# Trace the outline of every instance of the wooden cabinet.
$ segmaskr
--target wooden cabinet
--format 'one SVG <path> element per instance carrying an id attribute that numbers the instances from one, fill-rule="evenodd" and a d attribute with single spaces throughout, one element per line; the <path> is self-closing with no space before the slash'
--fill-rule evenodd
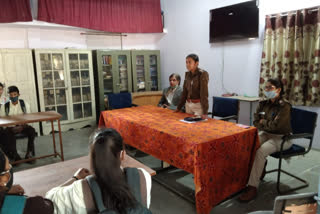
<path id="1" fill-rule="evenodd" d="M 148 91 L 157 91 L 161 90 L 161 85 L 160 62 L 160 50 L 131 50 L 132 63 L 133 85 L 133 92 Z"/>
<path id="2" fill-rule="evenodd" d="M 101 111 L 105 110 L 104 102 L 104 98 L 106 94 L 111 93 L 132 92 L 131 57 L 131 52 L 124 50 L 97 50 L 93 52 L 95 82 L 96 88 L 96 93 L 99 98 L 97 98 L 98 102 L 97 113 Z"/>
<path id="3" fill-rule="evenodd" d="M 95 124 L 95 105 L 94 84 L 91 51 L 81 50 L 45 50 L 37 49 L 35 52 L 40 106 L 41 111 L 56 111 L 62 115 L 61 124 L 62 131 L 73 129 Z M 51 123 L 43 122 L 43 134 L 49 134 L 51 130 Z"/>
<path id="4" fill-rule="evenodd" d="M 32 52 L 30 49 L 0 49 L 0 82 L 4 83 L 5 85 L 4 93 L 7 93 L 7 88 L 13 85 L 17 86 L 20 92 L 20 99 L 22 99 L 30 105 L 31 112 L 38 112 L 37 96 L 36 89 L 34 69 L 33 65 Z M 30 124 L 36 129 L 36 133 L 40 134 L 39 127 L 39 123 Z"/>

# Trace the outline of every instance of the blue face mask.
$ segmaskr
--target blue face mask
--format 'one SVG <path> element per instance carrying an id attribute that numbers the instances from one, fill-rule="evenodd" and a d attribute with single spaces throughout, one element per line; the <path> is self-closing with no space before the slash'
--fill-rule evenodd
<path id="1" fill-rule="evenodd" d="M 11 102 L 17 102 L 19 97 L 20 96 L 15 96 L 17 97 L 10 97 Z"/>
<path id="2" fill-rule="evenodd" d="M 276 97 L 277 95 L 278 94 L 274 91 L 264 91 L 264 95 L 265 95 L 267 99 L 272 99 Z"/>

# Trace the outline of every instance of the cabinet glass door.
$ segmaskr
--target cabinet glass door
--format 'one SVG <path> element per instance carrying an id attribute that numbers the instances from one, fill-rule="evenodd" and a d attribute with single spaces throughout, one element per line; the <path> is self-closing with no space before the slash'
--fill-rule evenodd
<path id="1" fill-rule="evenodd" d="M 158 91 L 158 69 L 157 71 L 158 64 L 157 59 L 157 55 L 150 55 L 150 66 L 149 70 L 150 72 L 151 86 L 151 91 Z"/>
<path id="2" fill-rule="evenodd" d="M 129 91 L 128 88 L 129 79 L 128 72 L 128 63 L 127 56 L 125 55 L 119 55 L 118 58 L 118 65 L 119 79 L 119 83 L 117 83 L 119 86 L 120 92 L 124 92 Z"/>
<path id="3" fill-rule="evenodd" d="M 103 80 L 104 94 L 108 93 L 112 93 L 113 91 L 113 83 L 112 66 L 112 55 L 102 55 L 102 62 Z"/>
<path id="4" fill-rule="evenodd" d="M 137 55 L 136 58 L 136 67 L 137 81 L 137 85 L 138 91 L 144 91 L 146 90 L 145 73 L 145 68 L 144 55 Z"/>
<path id="5" fill-rule="evenodd" d="M 62 115 L 61 120 L 68 120 L 66 91 L 65 76 L 63 57 L 63 54 L 57 53 L 40 53 L 40 62 L 43 93 L 44 103 L 45 107 L 45 111 L 56 111 Z"/>
<path id="6" fill-rule="evenodd" d="M 89 67 L 89 63 L 88 54 L 69 53 L 68 55 L 69 59 L 70 77 L 71 87 L 72 105 L 73 115 L 74 119 L 79 119 L 87 117 L 92 117 L 92 104 L 91 93 L 90 82 Z"/>

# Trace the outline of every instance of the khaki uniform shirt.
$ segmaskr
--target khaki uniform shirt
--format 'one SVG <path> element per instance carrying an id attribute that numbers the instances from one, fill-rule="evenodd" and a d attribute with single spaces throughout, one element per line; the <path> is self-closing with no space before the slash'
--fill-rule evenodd
<path id="1" fill-rule="evenodd" d="M 183 87 L 183 91 L 181 99 L 177 109 L 180 110 L 186 102 L 187 99 L 200 99 L 201 106 L 202 108 L 203 114 L 207 114 L 209 105 L 208 100 L 208 87 L 209 75 L 206 71 L 199 68 L 195 71 L 194 75 L 191 71 L 186 72 L 185 74 L 185 78 Z"/>
<path id="2" fill-rule="evenodd" d="M 259 105 L 258 105 L 256 113 L 254 115 L 254 119 L 253 123 L 255 127 L 256 127 L 261 131 L 265 131 L 269 133 L 276 134 L 280 134 L 285 135 L 291 133 L 291 104 L 287 101 L 283 99 L 277 99 L 274 103 L 270 100 L 268 100 L 260 101 Z M 260 123 L 261 118 L 262 122 Z"/>

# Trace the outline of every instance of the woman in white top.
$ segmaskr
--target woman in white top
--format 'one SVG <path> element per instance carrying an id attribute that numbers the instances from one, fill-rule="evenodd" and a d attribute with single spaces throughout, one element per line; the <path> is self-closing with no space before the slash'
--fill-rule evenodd
<path id="1" fill-rule="evenodd" d="M 91 173 L 94 177 L 102 193 L 103 204 L 106 208 L 121 214 L 125 213 L 129 210 L 144 206 L 148 208 L 150 205 L 151 181 L 151 176 L 143 169 L 138 168 L 140 181 L 141 203 L 137 199 L 129 186 L 130 178 L 126 177 L 124 171 L 120 166 L 125 154 L 122 138 L 118 132 L 113 129 L 99 129 L 90 138 L 90 162 L 91 172 L 87 169 L 81 168 L 74 174 L 73 178 L 60 186 L 52 189 L 46 194 L 46 198 L 50 199 L 53 202 L 55 210 L 55 214 L 61 213 L 66 214 L 71 214 L 97 213 L 94 197 L 87 180 L 83 179 Z"/>

